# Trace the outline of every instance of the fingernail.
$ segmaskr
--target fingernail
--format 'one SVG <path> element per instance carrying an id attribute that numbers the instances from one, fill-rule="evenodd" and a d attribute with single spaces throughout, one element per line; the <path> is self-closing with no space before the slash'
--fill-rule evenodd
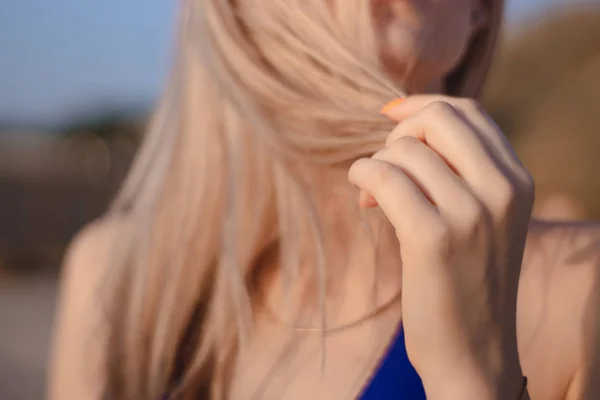
<path id="1" fill-rule="evenodd" d="M 385 115 L 387 114 L 393 109 L 401 104 L 405 101 L 403 98 L 398 98 L 391 101 L 385 105 L 381 108 L 380 113 Z"/>

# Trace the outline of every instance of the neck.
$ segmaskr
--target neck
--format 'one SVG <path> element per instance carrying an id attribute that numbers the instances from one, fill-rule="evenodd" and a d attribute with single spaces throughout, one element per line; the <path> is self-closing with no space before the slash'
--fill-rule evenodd
<path id="1" fill-rule="evenodd" d="M 319 189 L 315 198 L 325 241 L 325 308 L 328 327 L 340 326 L 369 314 L 398 295 L 401 287 L 401 265 L 397 240 L 393 229 L 379 209 L 363 210 L 358 209 L 358 191 L 348 184 L 344 173 L 344 177 L 320 176 L 315 183 Z M 321 326 L 322 304 L 320 300 L 322 277 L 318 270 L 314 257 L 300 257 L 299 274 L 291 283 L 287 283 L 278 268 L 274 268 L 267 281 L 263 282 L 267 290 L 267 301 L 280 320 L 296 326 Z M 300 233 L 299 243 L 305 243 L 303 255 L 315 253 L 307 234 Z"/>

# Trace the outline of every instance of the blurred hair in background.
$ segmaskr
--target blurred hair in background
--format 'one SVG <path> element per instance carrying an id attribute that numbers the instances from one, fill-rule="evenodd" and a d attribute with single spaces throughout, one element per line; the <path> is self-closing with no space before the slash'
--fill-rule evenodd
<path id="1" fill-rule="evenodd" d="M 126 173 L 142 135 L 145 122 L 151 109 L 143 105 L 154 100 L 150 98 L 134 105 L 88 108 L 84 116 L 70 111 L 70 119 L 47 127 L 19 119 L 18 123 L 7 118 L 7 111 L 0 109 L 0 400 L 43 399 L 48 339 L 56 292 L 57 276 L 63 252 L 73 234 L 86 223 L 102 214 Z M 537 186 L 536 215 L 561 219 L 600 219 L 600 181 L 597 177 L 600 140 L 600 3 L 561 7 L 552 12 L 538 13 L 537 19 L 523 18 L 514 24 L 511 18 L 483 100 L 484 104 L 514 145 L 520 157 L 536 178 Z M 129 17 L 132 25 L 148 23 L 138 14 Z M 0 52 L 3 40 L 19 41 L 19 37 L 0 36 Z M 127 56 L 135 61 L 137 49 L 133 46 Z M 10 56 L 0 53 L 0 78 L 3 73 L 1 57 Z M 14 82 L 14 91 L 27 82 Z M 11 6 L 1 5 L 0 12 L 9 11 Z M 161 22 L 167 26 L 172 20 L 166 17 Z M 514 10 L 519 10 L 515 0 L 511 3 Z M 82 58 L 89 49 L 81 47 Z M 519 0 L 530 7 L 534 2 Z M 114 104 L 124 104 L 116 99 Z"/>

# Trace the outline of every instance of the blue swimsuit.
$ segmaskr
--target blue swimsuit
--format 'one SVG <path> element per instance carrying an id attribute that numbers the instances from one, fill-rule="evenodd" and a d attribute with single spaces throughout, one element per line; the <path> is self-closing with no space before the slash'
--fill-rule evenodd
<path id="1" fill-rule="evenodd" d="M 426 400 L 425 392 L 420 378 L 410 362 L 406 350 L 403 330 L 401 328 L 372 379 L 361 396 L 359 400 Z"/>

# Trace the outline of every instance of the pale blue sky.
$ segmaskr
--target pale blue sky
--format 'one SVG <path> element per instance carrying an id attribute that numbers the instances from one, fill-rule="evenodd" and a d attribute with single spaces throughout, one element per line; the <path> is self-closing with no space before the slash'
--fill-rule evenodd
<path id="1" fill-rule="evenodd" d="M 96 104 L 133 104 L 154 99 L 159 92 L 168 68 L 176 1 L 172 0 L 0 0 L 0 120 L 51 122 L 62 121 L 74 114 L 84 112 Z M 555 4 L 573 2 L 578 0 L 507 0 L 508 23 L 513 26 L 525 18 L 541 14 Z"/>

